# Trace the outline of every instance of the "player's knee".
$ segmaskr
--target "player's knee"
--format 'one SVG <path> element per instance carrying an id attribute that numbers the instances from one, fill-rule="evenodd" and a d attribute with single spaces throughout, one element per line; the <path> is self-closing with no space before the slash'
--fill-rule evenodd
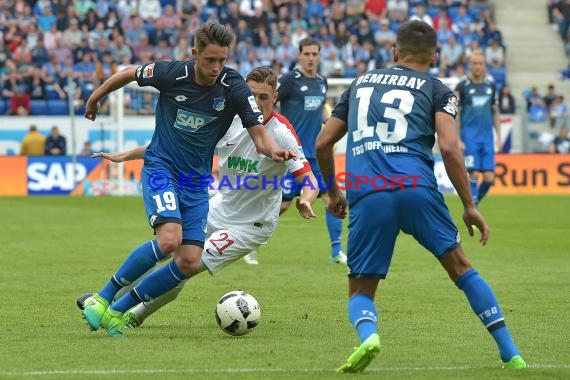
<path id="1" fill-rule="evenodd" d="M 182 273 L 184 273 L 188 278 L 200 273 L 200 259 L 196 260 L 194 257 L 187 255 L 180 255 L 175 258 L 176 264 Z"/>
<path id="2" fill-rule="evenodd" d="M 485 172 L 483 178 L 484 181 L 490 183 L 490 184 L 494 184 L 495 176 L 494 172 Z"/>
<path id="3" fill-rule="evenodd" d="M 182 242 L 182 232 L 181 225 L 174 223 L 167 223 L 157 227 L 156 232 L 156 239 L 159 248 L 165 257 L 167 257 L 173 252 L 177 250 L 180 246 Z"/>
<path id="4" fill-rule="evenodd" d="M 472 268 L 472 266 L 465 255 L 460 245 L 459 245 L 454 248 L 446 253 L 440 260 L 441 264 L 447 272 L 451 280 L 455 282 L 461 275 L 467 271 Z"/>
<path id="5" fill-rule="evenodd" d="M 182 241 L 182 237 L 175 234 L 164 234 L 157 238 L 158 245 L 160 250 L 164 253 L 164 256 L 167 256 L 173 252 L 180 247 Z"/>

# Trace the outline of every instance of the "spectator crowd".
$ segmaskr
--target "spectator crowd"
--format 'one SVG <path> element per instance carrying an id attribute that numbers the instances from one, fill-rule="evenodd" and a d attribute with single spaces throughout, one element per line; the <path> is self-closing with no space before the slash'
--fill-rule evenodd
<path id="1" fill-rule="evenodd" d="M 13 0 L 0 0 L 0 53 L 1 93 L 0 112 L 16 115 L 39 114 L 65 114 L 69 112 L 66 99 L 70 95 L 77 113 L 82 113 L 84 103 L 93 89 L 123 65 L 157 60 L 190 59 L 195 31 L 202 22 L 213 21 L 226 25 L 236 35 L 227 64 L 244 75 L 254 67 L 262 65 L 272 66 L 277 73 L 284 73 L 294 68 L 298 42 L 308 35 L 322 42 L 320 73 L 326 77 L 354 77 L 369 69 L 393 65 L 391 50 L 399 24 L 409 19 L 420 19 L 435 27 L 439 41 L 439 62 L 431 74 L 439 76 L 461 76 L 469 69 L 467 63 L 471 52 L 476 49 L 484 50 L 490 71 L 500 88 L 506 82 L 504 44 L 490 9 L 484 1 L 452 0 L 140 0 L 39 0 L 35 1 Z M 133 92 L 127 100 L 129 112 L 141 114 L 151 113 L 155 95 Z"/>

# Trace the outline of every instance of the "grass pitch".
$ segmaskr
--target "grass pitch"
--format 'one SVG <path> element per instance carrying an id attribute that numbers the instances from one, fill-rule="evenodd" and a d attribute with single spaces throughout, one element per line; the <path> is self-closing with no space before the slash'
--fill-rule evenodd
<path id="1" fill-rule="evenodd" d="M 347 290 L 346 267 L 328 263 L 329 247 L 322 206 L 317 203 L 318 220 L 301 220 L 293 209 L 283 216 L 273 240 L 260 250 L 260 266 L 248 266 L 241 260 L 212 277 L 205 272 L 190 281 L 177 301 L 146 321 L 140 329 L 127 331 L 127 339 L 111 339 L 102 332 L 88 332 L 74 303 L 78 294 L 100 288 L 132 249 L 151 237 L 140 198 L 29 197 L 25 198 L 0 198 L 2 249 L 0 256 L 1 280 L 0 305 L 0 378 L 37 378 L 206 379 L 225 378 L 256 379 L 326 379 L 342 377 L 334 372 L 357 344 L 357 337 L 346 317 Z M 460 223 L 465 251 L 474 265 L 493 287 L 501 303 L 506 320 L 530 368 L 519 372 L 502 371 L 494 342 L 471 311 L 462 293 L 449 281 L 440 265 L 409 236 L 401 234 L 387 281 L 381 282 L 376 301 L 380 316 L 381 352 L 364 374 L 369 378 L 412 379 L 420 378 L 513 379 L 570 379 L 569 301 L 570 295 L 570 201 L 569 197 L 496 196 L 490 195 L 480 206 L 492 230 L 489 246 L 482 248 Z M 232 337 L 219 330 L 214 319 L 214 304 L 221 294 L 234 289 L 245 289 L 256 297 L 262 308 L 261 323 L 249 336 Z M 447 198 L 454 219 L 459 223 L 461 211 L 458 198 Z"/>

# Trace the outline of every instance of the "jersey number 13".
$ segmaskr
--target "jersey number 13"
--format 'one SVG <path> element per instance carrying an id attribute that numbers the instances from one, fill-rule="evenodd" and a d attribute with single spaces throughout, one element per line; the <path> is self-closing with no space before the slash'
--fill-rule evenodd
<path id="1" fill-rule="evenodd" d="M 408 91 L 404 90 L 391 90 L 383 94 L 380 102 L 387 105 L 384 111 L 383 118 L 394 120 L 394 127 L 393 131 L 389 131 L 389 124 L 386 122 L 377 122 L 376 126 L 372 126 L 368 125 L 368 115 L 371 96 L 374 90 L 374 87 L 363 87 L 357 89 L 356 96 L 359 100 L 357 120 L 357 130 L 353 131 L 353 141 L 358 142 L 364 138 L 368 138 L 373 137 L 375 132 L 381 142 L 394 144 L 399 142 L 406 137 L 408 126 L 408 122 L 405 116 L 411 112 L 414 101 L 412 94 Z M 396 100 L 400 101 L 398 107 L 394 106 Z"/>

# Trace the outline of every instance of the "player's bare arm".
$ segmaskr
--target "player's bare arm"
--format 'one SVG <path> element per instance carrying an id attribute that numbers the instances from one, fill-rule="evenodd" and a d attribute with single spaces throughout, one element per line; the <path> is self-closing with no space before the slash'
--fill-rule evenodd
<path id="1" fill-rule="evenodd" d="M 436 123 L 436 131 L 438 135 L 438 142 L 447 173 L 459 196 L 463 204 L 464 208 L 463 220 L 467 227 L 470 236 L 474 235 L 473 224 L 480 230 L 481 234 L 480 242 L 484 245 L 488 242 L 490 231 L 483 217 L 477 209 L 471 195 L 467 172 L 465 166 L 463 156 L 459 149 L 457 133 L 455 127 L 455 121 L 451 115 L 441 112 L 437 112 L 435 117 Z"/>
<path id="2" fill-rule="evenodd" d="M 147 146 L 141 146 L 133 149 L 122 152 L 107 153 L 103 152 L 98 152 L 91 155 L 91 158 L 103 158 L 113 162 L 118 163 L 126 161 L 141 159 L 144 157 L 144 152 Z"/>
<path id="3" fill-rule="evenodd" d="M 300 197 L 296 198 L 296 206 L 299 213 L 303 218 L 308 219 L 315 218 L 316 216 L 312 207 L 312 203 L 316 200 L 319 193 L 319 184 L 312 171 L 311 172 L 305 173 L 296 177 L 296 182 L 302 185 L 302 193 Z M 308 180 L 310 184 L 307 182 Z"/>
<path id="4" fill-rule="evenodd" d="M 338 184 L 335 177 L 334 148 L 334 144 L 340 140 L 347 132 L 347 122 L 332 116 L 331 116 L 324 127 L 319 134 L 316 141 L 316 145 L 317 159 L 321 172 L 326 182 L 330 179 L 332 183 L 327 183 L 327 191 L 330 201 L 328 208 L 329 212 L 336 217 L 343 218 L 346 216 L 346 200 L 343 194 L 338 188 Z"/>
<path id="5" fill-rule="evenodd" d="M 279 147 L 271 135 L 266 130 L 263 125 L 260 124 L 247 129 L 258 151 L 274 161 L 279 162 L 286 161 L 290 159 L 296 159 L 298 154 L 288 149 L 283 149 Z"/>
<path id="6" fill-rule="evenodd" d="M 114 74 L 110 77 L 100 86 L 93 92 L 87 101 L 84 117 L 90 120 L 95 120 L 100 107 L 99 102 L 103 97 L 135 80 L 135 76 L 137 68 L 136 66 L 131 66 Z"/>
<path id="7" fill-rule="evenodd" d="M 458 107 L 457 115 L 455 121 L 456 124 L 458 145 L 461 152 L 463 153 L 465 150 L 465 145 L 461 138 L 461 107 Z"/>
<path id="8" fill-rule="evenodd" d="M 502 149 L 502 136 L 501 132 L 500 119 L 498 107 L 497 105 L 493 105 L 492 108 L 493 116 L 493 120 L 496 136 L 496 142 L 497 150 L 499 153 Z"/>

